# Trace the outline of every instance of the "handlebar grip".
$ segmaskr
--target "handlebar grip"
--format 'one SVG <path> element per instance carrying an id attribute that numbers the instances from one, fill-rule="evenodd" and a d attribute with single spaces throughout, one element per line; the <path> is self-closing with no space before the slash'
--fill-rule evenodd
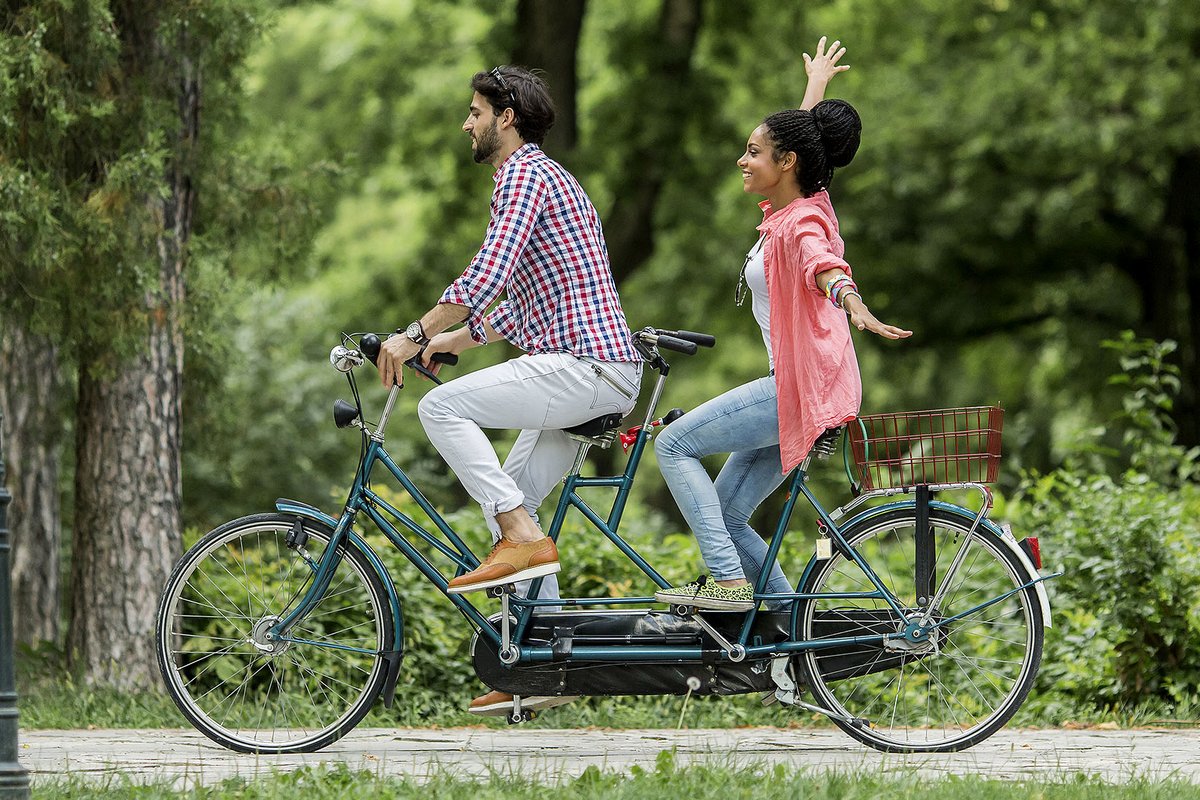
<path id="1" fill-rule="evenodd" d="M 664 334 L 657 335 L 656 346 L 688 355 L 694 355 L 697 351 L 697 343 L 673 336 Z"/>
<path id="2" fill-rule="evenodd" d="M 458 355 L 446 352 L 437 352 L 430 355 L 430 360 L 452 366 L 456 365 L 458 363 L 459 359 Z"/>
<path id="3" fill-rule="evenodd" d="M 681 330 L 679 331 L 661 331 L 661 333 L 674 338 L 694 343 L 699 346 L 710 348 L 714 347 L 716 343 L 716 337 L 710 334 Z"/>

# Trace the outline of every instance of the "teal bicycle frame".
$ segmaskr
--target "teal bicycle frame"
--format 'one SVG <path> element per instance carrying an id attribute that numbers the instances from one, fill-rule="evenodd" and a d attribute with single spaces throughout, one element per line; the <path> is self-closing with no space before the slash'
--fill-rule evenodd
<path id="1" fill-rule="evenodd" d="M 860 512 L 839 526 L 843 509 L 827 512 L 806 484 L 812 453 L 795 471 L 764 565 L 755 586 L 755 600 L 791 605 L 790 640 L 768 644 L 750 641 L 758 608 L 747 611 L 737 639 L 729 642 L 698 615 L 694 618 L 722 645 L 721 657 L 733 661 L 850 645 L 871 644 L 913 636 L 914 623 L 924 612 L 904 607 L 857 551 L 849 546 L 843 533 L 864 519 L 899 507 L 936 508 L 970 519 L 973 530 L 982 524 L 998 536 L 1003 532 L 984 517 L 992 502 L 987 488 L 975 483 L 919 488 L 917 500 L 895 501 Z M 463 595 L 447 592 L 449 580 L 404 533 L 417 538 L 451 561 L 455 576 L 475 569 L 481 562 L 383 448 L 382 430 L 396 398 L 394 387 L 376 432 L 360 424 L 367 444 L 344 509 L 337 520 L 304 503 L 282 499 L 275 504 L 279 511 L 317 520 L 334 528 L 333 538 L 319 561 L 308 560 L 315 577 L 301 601 L 271 629 L 277 640 L 350 650 L 355 648 L 291 638 L 288 631 L 321 600 L 340 561 L 341 547 L 354 547 L 365 554 L 388 592 L 397 650 L 389 654 L 397 667 L 403 644 L 402 604 L 384 564 L 352 527 L 359 514 L 365 514 L 377 528 L 499 651 L 509 650 L 512 663 L 548 662 L 556 658 L 552 647 L 519 645 L 536 609 L 546 606 L 572 607 L 654 604 L 654 597 L 526 599 L 502 592 L 503 620 L 507 620 L 510 603 L 516 626 L 497 625 Z M 660 589 L 671 586 L 617 531 L 653 426 L 653 415 L 667 375 L 667 364 L 660 360 L 660 374 L 643 424 L 636 432 L 623 474 L 606 477 L 584 477 L 579 474 L 589 447 L 600 440 L 582 440 L 574 468 L 566 478 L 548 534 L 557 541 L 569 509 L 576 509 Z M 875 590 L 850 593 L 764 593 L 768 576 L 778 557 L 795 504 L 802 495 L 818 513 L 821 532 L 863 571 Z M 818 599 L 878 599 L 908 624 L 903 632 L 805 641 L 798 636 L 799 601 Z M 594 662 L 632 662 L 668 659 L 692 662 L 705 656 L 699 646 L 602 645 L 574 647 L 570 659 Z M 436 528 L 437 536 L 371 489 L 369 479 L 378 463 L 383 465 Z M 920 636 L 1037 585 L 1047 622 L 1050 609 L 1041 583 L 1048 578 L 1039 576 L 1004 594 L 988 599 L 951 618 L 927 623 Z M 978 513 L 929 499 L 932 490 L 973 487 L 984 493 L 984 504 Z M 579 495 L 579 489 L 616 488 L 616 496 L 606 519 L 602 517 Z M 849 505 L 848 509 L 873 496 L 910 492 L 905 489 L 868 493 Z M 804 586 L 818 559 L 812 558 L 796 586 Z M 528 595 L 536 598 L 542 579 L 535 580 Z"/>

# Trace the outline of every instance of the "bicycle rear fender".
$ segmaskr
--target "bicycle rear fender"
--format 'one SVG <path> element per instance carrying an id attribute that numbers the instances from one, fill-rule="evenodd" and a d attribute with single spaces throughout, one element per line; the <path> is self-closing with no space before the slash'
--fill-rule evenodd
<path id="1" fill-rule="evenodd" d="M 998 539 L 1013 555 L 1026 571 L 1029 580 L 1040 579 L 1041 575 L 1018 544 L 1013 535 L 991 520 L 985 517 L 979 524 L 979 528 L 986 530 Z M 845 530 L 885 513 L 900 508 L 915 508 L 915 500 L 905 500 L 866 509 L 838 526 Z M 976 513 L 960 506 L 942 501 L 931 500 L 929 507 L 959 517 L 969 527 L 974 521 Z M 1042 613 L 1044 628 L 1052 627 L 1050 603 L 1044 580 L 1039 580 L 1034 586 Z"/>
<path id="2" fill-rule="evenodd" d="M 394 650 L 380 654 L 388 661 L 388 672 L 384 683 L 382 695 L 387 709 L 392 706 L 400 666 L 403 654 L 403 620 L 401 603 L 390 575 L 378 556 L 365 541 L 352 530 L 347 530 L 347 542 L 366 557 L 386 590 L 392 614 Z M 276 509 L 282 513 L 295 515 L 318 523 L 328 528 L 331 533 L 337 528 L 338 520 L 307 503 L 279 497 L 275 502 Z"/>

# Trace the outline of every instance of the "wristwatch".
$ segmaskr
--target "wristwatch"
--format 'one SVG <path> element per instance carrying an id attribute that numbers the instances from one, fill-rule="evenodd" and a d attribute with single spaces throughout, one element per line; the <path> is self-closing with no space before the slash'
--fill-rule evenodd
<path id="1" fill-rule="evenodd" d="M 430 339 L 426 336 L 420 321 L 418 320 L 411 323 L 404 329 L 403 334 L 415 343 L 422 347 L 428 346 Z"/>

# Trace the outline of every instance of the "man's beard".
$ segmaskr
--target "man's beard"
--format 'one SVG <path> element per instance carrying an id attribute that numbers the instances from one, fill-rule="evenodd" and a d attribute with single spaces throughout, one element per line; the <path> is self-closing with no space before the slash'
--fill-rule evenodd
<path id="1" fill-rule="evenodd" d="M 475 163 L 490 163 L 500 147 L 500 139 L 498 131 L 497 122 L 493 120 L 493 123 L 481 133 L 476 134 L 473 156 Z"/>

